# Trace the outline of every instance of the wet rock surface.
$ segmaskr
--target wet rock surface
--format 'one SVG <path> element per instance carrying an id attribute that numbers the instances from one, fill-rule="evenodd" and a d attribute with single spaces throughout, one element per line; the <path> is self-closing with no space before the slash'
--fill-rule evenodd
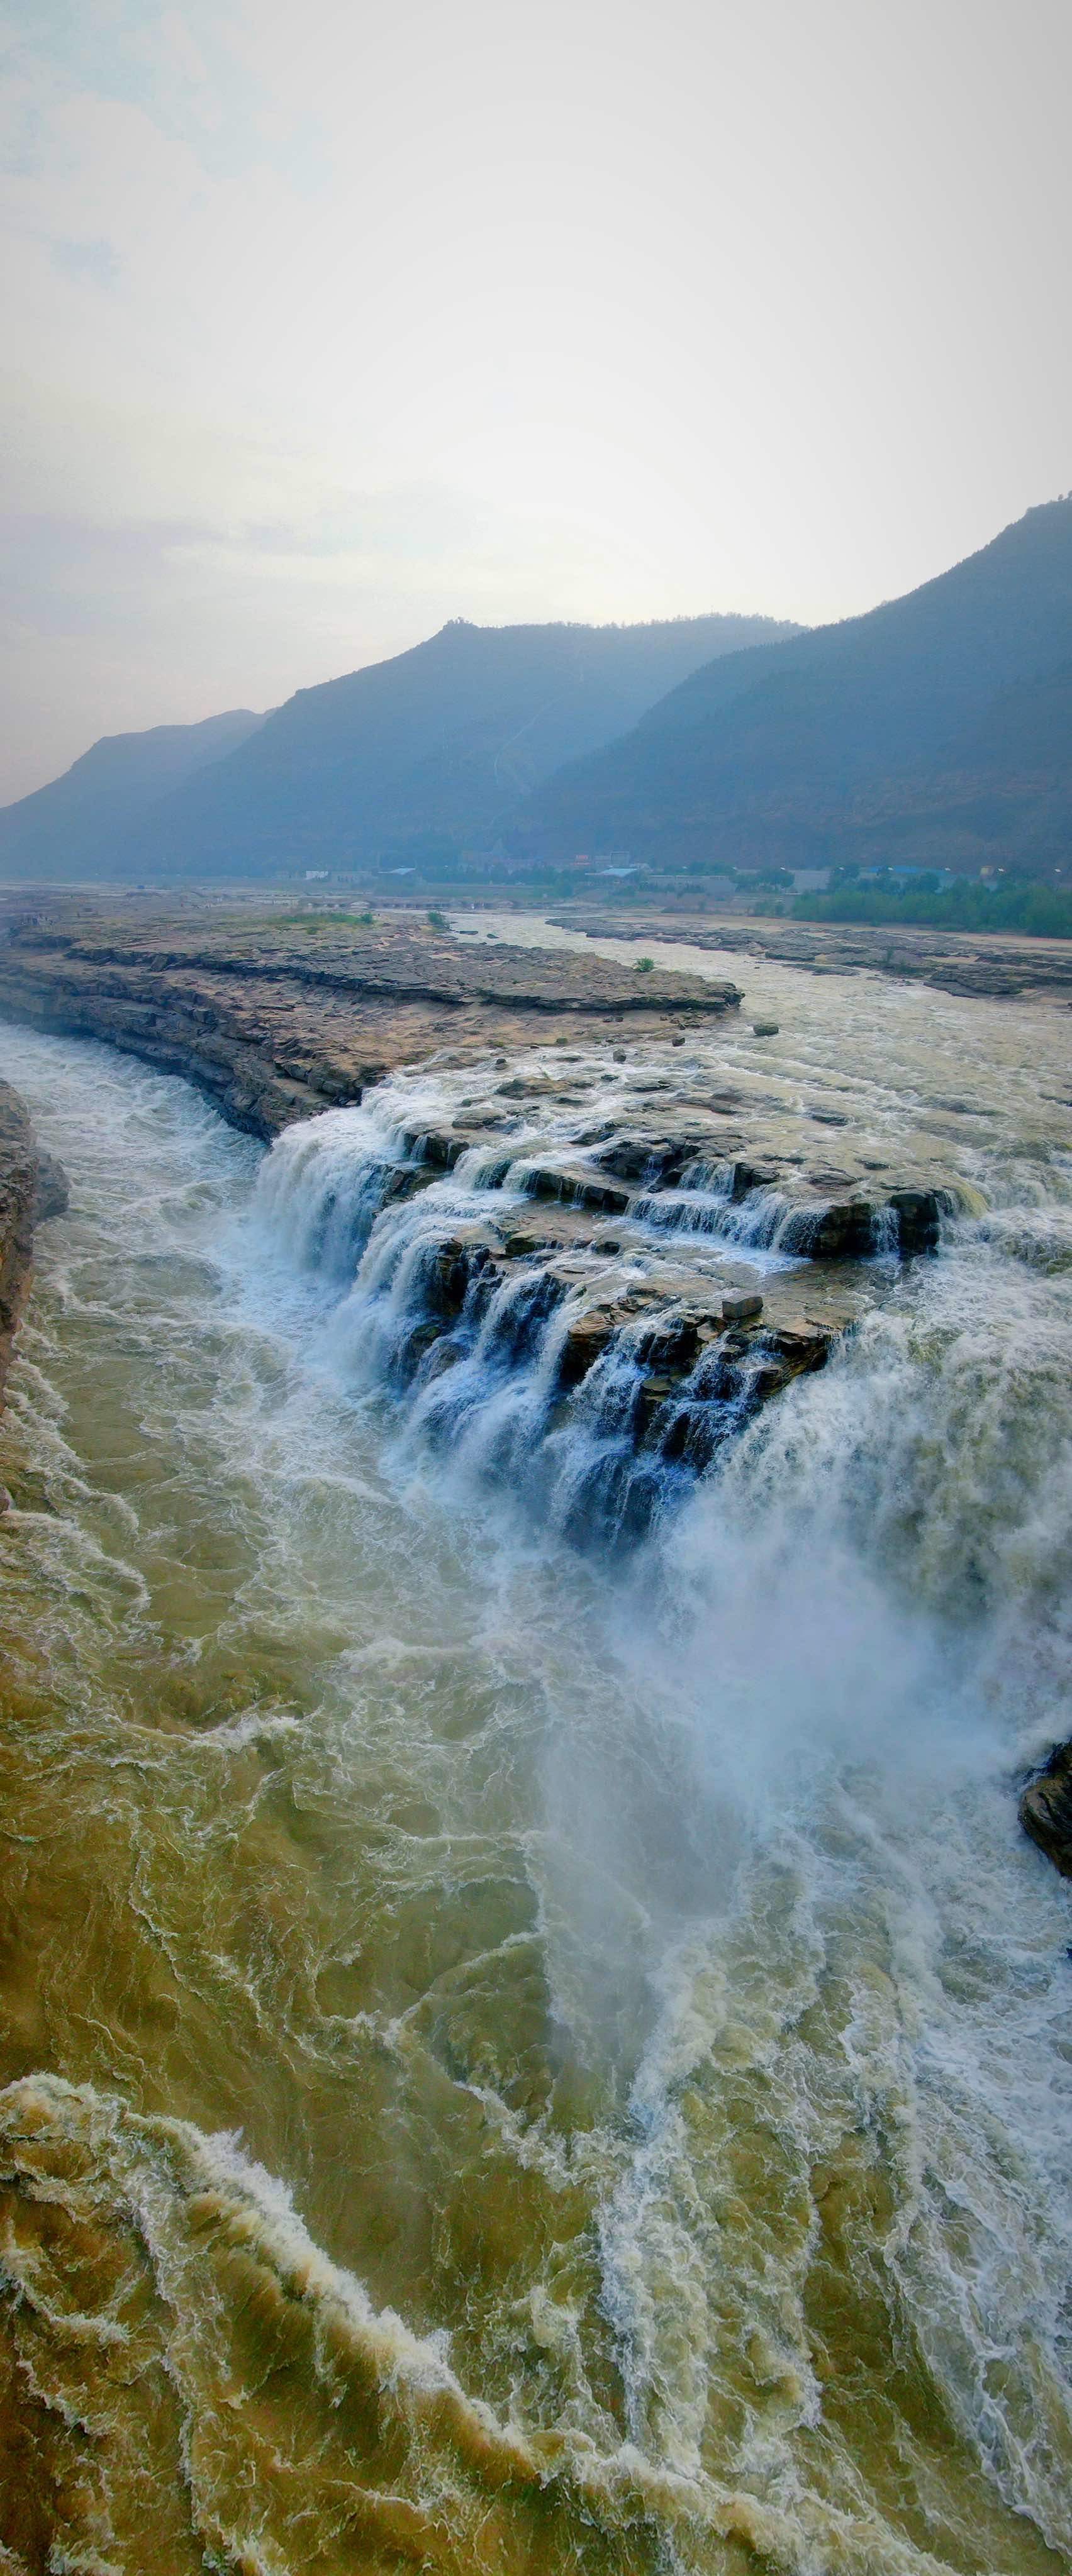
<path id="1" fill-rule="evenodd" d="M 0 1407 L 10 1361 L 12 1344 L 23 1305 L 30 1271 L 35 1225 L 61 1212 L 67 1205 L 67 1182 L 60 1165 L 37 1149 L 25 1104 L 11 1086 L 0 1082 Z"/>
<path id="2" fill-rule="evenodd" d="M 497 1181 L 509 1178 L 526 1195 L 591 1215 L 640 1220 L 673 1232 L 724 1233 L 728 1239 L 827 1261 L 861 1260 L 886 1252 L 903 1255 L 936 1249 L 942 1215 L 953 1215 L 964 1200 L 954 1176 L 878 1174 L 849 1151 L 837 1170 L 818 1157 L 810 1161 L 790 1143 L 797 1123 L 786 1113 L 776 1120 L 756 1107 L 747 1118 L 751 1141 L 714 1111 L 704 1124 L 691 1119 L 670 1136 L 648 1132 L 639 1107 L 630 1133 L 598 1130 L 557 1155 L 535 1153 L 503 1139 L 503 1120 L 471 1118 L 465 1126 L 412 1128 L 405 1139 L 419 1166 L 450 1172 L 477 1142 L 488 1147 Z"/>
<path id="3" fill-rule="evenodd" d="M 1072 1879 L 1072 1744 L 1071 1740 L 1054 1749 L 1043 1771 L 1028 1786 L 1020 1799 L 1019 1812 L 1022 1827 L 1065 1877 Z"/>
<path id="4" fill-rule="evenodd" d="M 300 1216 L 307 1256 L 316 1267 L 328 1256 L 353 1283 L 346 1323 L 369 1383 L 403 1394 L 432 1449 L 466 1450 L 490 1473 L 528 1491 L 566 1535 L 632 1538 L 795 1380 L 821 1368 L 868 1308 L 896 1288 L 905 1261 L 935 1252 L 943 1223 L 971 1200 L 946 1146 L 917 1129 L 897 1162 L 850 1109 L 837 1112 L 837 1163 L 814 1099 L 783 1074 L 781 1092 L 753 1077 L 730 1082 L 712 1032 L 678 1051 L 652 1032 L 640 1051 L 596 1043 L 521 1056 L 505 1081 L 498 1063 L 388 1083 L 363 1108 L 282 1138 L 268 1170 Z"/>

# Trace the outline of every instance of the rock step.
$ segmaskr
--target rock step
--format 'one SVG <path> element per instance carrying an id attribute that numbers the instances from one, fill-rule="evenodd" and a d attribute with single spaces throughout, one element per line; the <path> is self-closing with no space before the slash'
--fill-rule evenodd
<path id="1" fill-rule="evenodd" d="M 621 1137 L 597 1149 L 591 1159 L 569 1154 L 528 1159 L 525 1148 L 504 1146 L 495 1178 L 507 1178 L 526 1195 L 605 1215 L 642 1220 L 650 1212 L 658 1222 L 660 1192 L 699 1196 L 719 1181 L 719 1195 L 738 1208 L 751 1197 L 778 1190 L 788 1218 L 795 1220 L 788 1247 L 802 1258 L 855 1262 L 883 1249 L 904 1257 L 936 1249 L 943 1214 L 953 1213 L 956 1193 L 941 1187 L 888 1183 L 844 1197 L 830 1196 L 820 1173 L 798 1173 L 781 1163 L 738 1156 L 724 1162 L 711 1157 L 708 1139 L 691 1132 L 671 1140 Z M 463 1153 L 484 1142 L 492 1149 L 502 1143 L 495 1122 L 463 1127 L 414 1128 L 404 1134 L 404 1148 L 419 1163 L 444 1173 L 455 1169 Z"/>
<path id="2" fill-rule="evenodd" d="M 634 1372 L 627 1413 L 617 1412 L 616 1427 L 640 1447 L 702 1472 L 731 1421 L 736 1428 L 799 1376 L 821 1367 L 856 1319 L 851 1302 L 810 1313 L 800 1281 L 779 1277 L 770 1306 L 758 1293 L 723 1288 L 716 1280 L 691 1280 L 682 1296 L 677 1275 L 628 1288 L 600 1282 L 581 1252 L 567 1248 L 537 1263 L 492 1221 L 457 1223 L 426 1251 L 420 1277 L 419 1302 L 402 1360 L 402 1375 L 437 1376 L 465 1356 L 501 1287 L 528 1280 L 532 1293 L 505 1312 L 502 1329 L 510 1357 L 537 1342 L 552 1316 L 569 1306 L 557 1351 L 555 1389 L 560 1406 L 574 1401 L 599 1363 L 617 1350 Z"/>
<path id="3" fill-rule="evenodd" d="M 565 1162 L 561 1164 L 519 1164 L 513 1173 L 517 1183 L 527 1195 L 612 1215 L 625 1215 L 631 1206 L 631 1192 L 582 1163 Z"/>

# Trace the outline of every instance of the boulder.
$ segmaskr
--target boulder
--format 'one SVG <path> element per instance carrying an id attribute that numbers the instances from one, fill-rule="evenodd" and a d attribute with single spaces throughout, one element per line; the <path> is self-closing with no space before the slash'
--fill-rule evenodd
<path id="1" fill-rule="evenodd" d="M 69 1186 L 66 1173 L 58 1160 L 46 1152 L 38 1151 L 33 1216 L 36 1224 L 65 1213 L 69 1205 Z"/>
<path id="2" fill-rule="evenodd" d="M 776 1185 L 781 1177 L 778 1165 L 757 1163 L 748 1160 L 738 1159 L 733 1162 L 730 1178 L 730 1194 L 734 1202 L 739 1202 L 756 1191 L 766 1189 Z"/>
<path id="3" fill-rule="evenodd" d="M 603 1309 L 589 1309 L 571 1318 L 563 1341 L 559 1362 L 559 1382 L 567 1387 L 577 1385 L 607 1348 L 614 1336 L 617 1324 L 612 1313 Z"/>
<path id="4" fill-rule="evenodd" d="M 651 1373 L 643 1378 L 638 1389 L 641 1437 L 649 1431 L 652 1419 L 675 1392 L 675 1383 L 669 1376 L 659 1373 Z"/>
<path id="5" fill-rule="evenodd" d="M 518 1174 L 519 1183 L 530 1196 L 555 1200 L 612 1215 L 623 1215 L 629 1207 L 629 1191 L 606 1181 L 580 1164 L 531 1166 Z"/>
<path id="6" fill-rule="evenodd" d="M 416 1129 L 405 1131 L 403 1141 L 406 1152 L 437 1171 L 452 1171 L 457 1162 L 473 1141 L 472 1135 L 444 1130 L 427 1130 Z"/>
<path id="7" fill-rule="evenodd" d="M 637 1339 L 638 1356 L 647 1368 L 681 1370 L 692 1365 L 699 1352 L 701 1319 L 697 1314 L 683 1311 L 660 1315 L 657 1321 L 644 1326 Z"/>
<path id="8" fill-rule="evenodd" d="M 431 1313 L 455 1319 L 461 1312 L 472 1284 L 492 1263 L 499 1248 L 497 1238 L 475 1225 L 462 1227 L 436 1244 L 425 1259 L 423 1280 L 424 1302 Z"/>
<path id="9" fill-rule="evenodd" d="M 722 1322 L 727 1325 L 738 1324 L 758 1319 L 763 1311 L 763 1297 L 757 1293 L 724 1295 L 721 1308 Z"/>
<path id="10" fill-rule="evenodd" d="M 897 1216 L 900 1247 L 902 1253 L 934 1250 L 938 1243 L 940 1219 L 940 1201 L 936 1190 L 903 1188 L 890 1191 L 889 1204 Z"/>
<path id="11" fill-rule="evenodd" d="M 689 1167 L 711 1151 L 711 1141 L 708 1135 L 684 1132 L 674 1136 L 618 1136 L 598 1154 L 600 1166 L 620 1179 L 650 1188 L 657 1186 L 675 1186 Z"/>
<path id="12" fill-rule="evenodd" d="M 865 1258 L 871 1249 L 874 1241 L 875 1209 L 871 1200 L 861 1198 L 841 1203 L 832 1203 L 817 1215 L 808 1240 L 808 1251 L 814 1258 L 839 1260 Z"/>

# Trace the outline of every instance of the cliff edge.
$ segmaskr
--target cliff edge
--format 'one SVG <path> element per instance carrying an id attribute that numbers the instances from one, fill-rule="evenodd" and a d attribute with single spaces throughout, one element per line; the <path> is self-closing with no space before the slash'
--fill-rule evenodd
<path id="1" fill-rule="evenodd" d="M 6 1083 L 0 1083 L 0 1409 L 2 1405 L 12 1346 L 28 1284 L 35 1225 L 46 1218 L 63 1212 L 67 1204 L 67 1183 L 61 1167 L 37 1147 L 26 1108 L 18 1093 Z"/>

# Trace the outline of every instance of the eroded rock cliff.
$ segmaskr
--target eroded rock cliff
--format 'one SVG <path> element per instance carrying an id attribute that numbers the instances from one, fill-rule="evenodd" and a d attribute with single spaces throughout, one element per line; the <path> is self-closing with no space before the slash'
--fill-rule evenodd
<path id="1" fill-rule="evenodd" d="M 60 1167 L 51 1157 L 41 1153 L 35 1142 L 26 1108 L 18 1093 L 6 1083 L 0 1083 L 0 1404 L 1 1408 L 12 1344 L 24 1300 L 32 1256 L 34 1228 L 39 1221 L 62 1212 L 67 1203 L 67 1183 Z"/>
<path id="2" fill-rule="evenodd" d="M 1072 1879 L 1072 1744 L 1071 1740 L 1054 1749 L 1044 1769 L 1029 1785 L 1021 1797 L 1019 1812 L 1024 1829 L 1064 1876 Z"/>

